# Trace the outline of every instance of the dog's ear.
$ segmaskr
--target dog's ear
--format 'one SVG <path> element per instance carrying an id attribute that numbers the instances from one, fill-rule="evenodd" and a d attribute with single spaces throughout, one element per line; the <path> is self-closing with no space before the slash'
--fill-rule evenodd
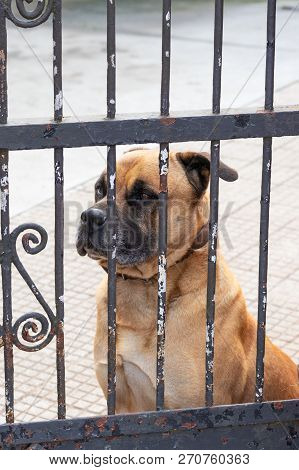
<path id="1" fill-rule="evenodd" d="M 200 153 L 196 152 L 177 152 L 176 156 L 183 167 L 186 173 L 188 179 L 190 183 L 196 190 L 200 194 L 207 189 L 209 183 L 210 173 L 210 154 L 204 152 Z M 236 181 L 238 179 L 238 175 L 237 171 L 220 161 L 219 170 L 219 177 L 224 180 L 230 182 Z"/>

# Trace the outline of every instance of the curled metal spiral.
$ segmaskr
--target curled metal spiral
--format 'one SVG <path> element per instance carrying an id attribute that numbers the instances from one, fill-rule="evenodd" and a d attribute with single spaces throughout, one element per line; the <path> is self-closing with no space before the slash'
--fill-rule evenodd
<path id="1" fill-rule="evenodd" d="M 49 344 L 52 339 L 54 335 L 54 327 L 45 316 L 39 313 L 33 312 L 24 315 L 17 320 L 13 326 L 13 340 L 15 345 L 20 349 L 29 352 L 34 352 L 39 350 L 43 348 Z M 19 333 L 24 341 L 25 343 L 21 342 L 19 338 Z"/>
<path id="2" fill-rule="evenodd" d="M 23 233 L 22 238 L 22 244 L 26 253 L 33 255 L 40 253 L 47 246 L 48 236 L 44 228 L 36 224 L 23 224 L 16 228 L 11 234 L 11 245 L 12 261 L 18 271 L 44 310 L 45 314 L 32 312 L 24 315 L 17 319 L 13 326 L 12 330 L 14 343 L 18 348 L 28 352 L 32 352 L 40 350 L 49 344 L 55 334 L 56 317 L 21 262 L 17 252 L 17 241 L 19 236 Z M 27 231 L 30 230 L 39 233 L 39 239 L 35 233 Z M 23 340 L 23 342 L 20 341 L 20 336 Z"/>
<path id="3" fill-rule="evenodd" d="M 29 254 L 34 255 L 39 253 L 44 250 L 47 244 L 48 240 L 48 235 L 45 229 L 41 225 L 30 223 L 26 223 L 28 224 L 23 224 L 14 229 L 10 236 L 11 242 L 11 246 L 13 261 L 14 263 L 16 260 L 20 263 L 16 247 L 18 237 L 23 233 L 22 240 L 22 244 L 25 251 Z M 40 237 L 40 239 L 35 235 L 37 234 L 30 232 L 26 231 L 32 230 L 38 233 Z M 31 246 L 31 242 L 35 246 Z"/>
<path id="4" fill-rule="evenodd" d="M 34 8 L 28 8 L 29 5 L 35 1 L 33 0 L 6 0 L 5 3 L 6 14 L 9 19 L 17 26 L 24 28 L 31 28 L 39 25 L 45 22 L 49 17 L 53 10 L 54 0 L 38 0 Z M 16 17 L 16 13 L 20 14 Z"/>

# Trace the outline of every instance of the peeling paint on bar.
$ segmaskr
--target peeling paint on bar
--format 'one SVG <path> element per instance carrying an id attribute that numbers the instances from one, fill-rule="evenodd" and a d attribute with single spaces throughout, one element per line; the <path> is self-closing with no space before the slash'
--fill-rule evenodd
<path id="1" fill-rule="evenodd" d="M 55 111 L 58 111 L 62 109 L 63 103 L 63 94 L 61 90 L 56 96 L 55 99 Z"/>
<path id="2" fill-rule="evenodd" d="M 116 67 L 115 62 L 115 54 L 112 54 L 110 57 L 110 62 L 112 67 L 114 68 Z"/>
<path id="3" fill-rule="evenodd" d="M 214 323 L 212 323 L 207 325 L 206 336 L 206 351 L 208 355 L 214 354 L 213 353 L 214 342 L 215 328 Z"/>
<path id="4" fill-rule="evenodd" d="M 169 155 L 168 150 L 169 149 L 165 148 L 161 150 L 161 154 L 160 156 L 162 163 L 160 166 L 160 175 L 167 175 L 168 173 L 168 163 Z"/>
<path id="5" fill-rule="evenodd" d="M 157 374 L 156 378 L 157 388 L 157 409 L 163 408 L 164 404 L 164 369 L 165 347 L 165 328 L 166 290 L 167 274 L 166 269 L 167 261 L 165 253 L 160 253 L 159 257 L 158 266 L 158 306 L 157 329 Z"/>
<path id="6" fill-rule="evenodd" d="M 157 350 L 156 373 L 156 409 L 160 410 L 164 408 L 164 388 L 165 332 L 165 328 L 167 301 L 166 289 L 167 285 L 167 219 L 168 178 L 169 164 L 169 144 L 167 140 L 160 145 L 159 162 L 160 181 L 159 198 L 159 242 L 158 250 L 159 254 L 158 259 L 158 298 L 157 321 Z M 160 112 L 163 120 L 169 115 L 170 74 L 171 23 L 171 0 L 163 0 L 162 23 L 162 64 L 161 87 Z"/>
<path id="7" fill-rule="evenodd" d="M 8 185 L 8 177 L 6 174 L 5 176 L 1 178 L 0 183 L 1 186 L 4 187 Z"/>
<path id="8" fill-rule="evenodd" d="M 108 331 L 109 335 L 115 336 L 116 334 L 114 325 L 111 326 L 110 324 L 108 327 Z"/>
<path id="9" fill-rule="evenodd" d="M 163 320 L 160 319 L 162 318 L 159 318 L 158 321 L 158 335 L 163 335 L 164 333 L 164 324 Z M 162 317 L 163 317 L 164 310 L 163 312 L 163 310 L 160 306 L 160 317 Z"/>
<path id="10" fill-rule="evenodd" d="M 216 249 L 215 248 L 215 245 L 218 233 L 218 224 L 216 221 L 213 225 L 212 230 L 212 235 L 211 233 L 212 238 L 211 245 L 212 250 Z"/>
<path id="11" fill-rule="evenodd" d="M 63 183 L 63 175 L 61 167 L 59 163 L 57 161 L 55 164 L 55 174 L 57 182 L 61 184 Z"/>
<path id="12" fill-rule="evenodd" d="M 6 212 L 7 208 L 8 194 L 9 194 L 7 189 L 4 189 L 1 193 L 1 210 L 4 212 Z"/>
<path id="13" fill-rule="evenodd" d="M 159 265 L 158 288 L 159 289 L 158 291 L 159 295 L 166 292 L 166 258 L 165 254 L 161 254 L 159 257 Z"/>
<path id="14" fill-rule="evenodd" d="M 110 185 L 110 189 L 113 190 L 114 190 L 115 184 L 116 175 L 115 173 L 109 177 Z"/>

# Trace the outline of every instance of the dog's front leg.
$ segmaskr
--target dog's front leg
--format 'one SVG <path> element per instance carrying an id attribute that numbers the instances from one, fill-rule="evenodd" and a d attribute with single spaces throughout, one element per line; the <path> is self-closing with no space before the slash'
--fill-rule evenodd
<path id="1" fill-rule="evenodd" d="M 94 364 L 97 380 L 107 400 L 107 383 L 108 373 L 107 356 L 108 352 L 107 343 L 107 336 L 108 332 L 107 323 L 107 278 L 105 278 L 100 285 L 97 292 L 97 325 L 94 343 Z M 116 362 L 116 413 L 126 413 L 134 411 L 134 399 L 132 391 L 127 382 L 123 364 L 122 357 L 117 353 Z"/>
<path id="2" fill-rule="evenodd" d="M 117 379 L 116 382 L 116 413 L 128 413 L 134 411 L 134 397 L 132 391 L 127 382 L 123 366 L 119 357 L 117 361 L 116 374 Z M 95 368 L 97 379 L 106 399 L 108 395 L 107 390 L 107 384 L 108 368 L 107 364 L 103 363 L 95 363 Z"/>

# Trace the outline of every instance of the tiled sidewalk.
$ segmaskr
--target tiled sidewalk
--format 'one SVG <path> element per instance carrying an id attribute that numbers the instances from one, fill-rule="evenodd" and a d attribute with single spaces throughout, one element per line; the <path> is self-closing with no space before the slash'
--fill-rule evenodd
<path id="1" fill-rule="evenodd" d="M 65 314 L 67 417 L 74 417 L 105 413 L 105 403 L 97 385 L 93 369 L 93 337 L 95 329 L 95 290 L 103 274 L 93 261 L 78 256 L 74 246 L 77 221 L 81 212 L 93 198 L 93 180 L 66 192 Z M 299 342 L 298 301 L 299 261 L 298 224 L 299 216 L 298 187 L 299 179 L 298 138 L 281 138 L 274 140 L 271 216 L 270 230 L 269 299 L 267 331 L 270 337 L 299 363 Z M 222 238 L 221 244 L 231 267 L 239 279 L 251 310 L 255 314 L 257 306 L 259 216 L 259 199 L 261 174 L 262 140 L 222 142 L 222 156 L 226 162 L 236 167 L 239 172 L 239 180 L 233 184 L 221 183 L 220 187 Z M 27 353 L 15 349 L 15 404 L 17 421 L 27 421 L 56 418 L 56 393 L 55 340 L 43 350 L 35 353 Z M 53 260 L 54 238 L 54 203 L 51 199 L 12 219 L 12 228 L 27 222 L 39 223 L 49 232 L 48 247 L 38 255 L 30 256 L 19 246 L 19 252 L 26 268 L 49 304 L 54 311 L 54 271 Z M 13 272 L 13 307 L 15 319 L 27 312 L 43 312 L 18 274 Z M 3 421 L 4 379 L 2 360 L 1 365 L 1 421 Z M 299 97 L 299 85 L 295 85 L 280 93 L 281 101 L 287 92 Z M 189 148 L 196 147 L 193 143 Z"/>

